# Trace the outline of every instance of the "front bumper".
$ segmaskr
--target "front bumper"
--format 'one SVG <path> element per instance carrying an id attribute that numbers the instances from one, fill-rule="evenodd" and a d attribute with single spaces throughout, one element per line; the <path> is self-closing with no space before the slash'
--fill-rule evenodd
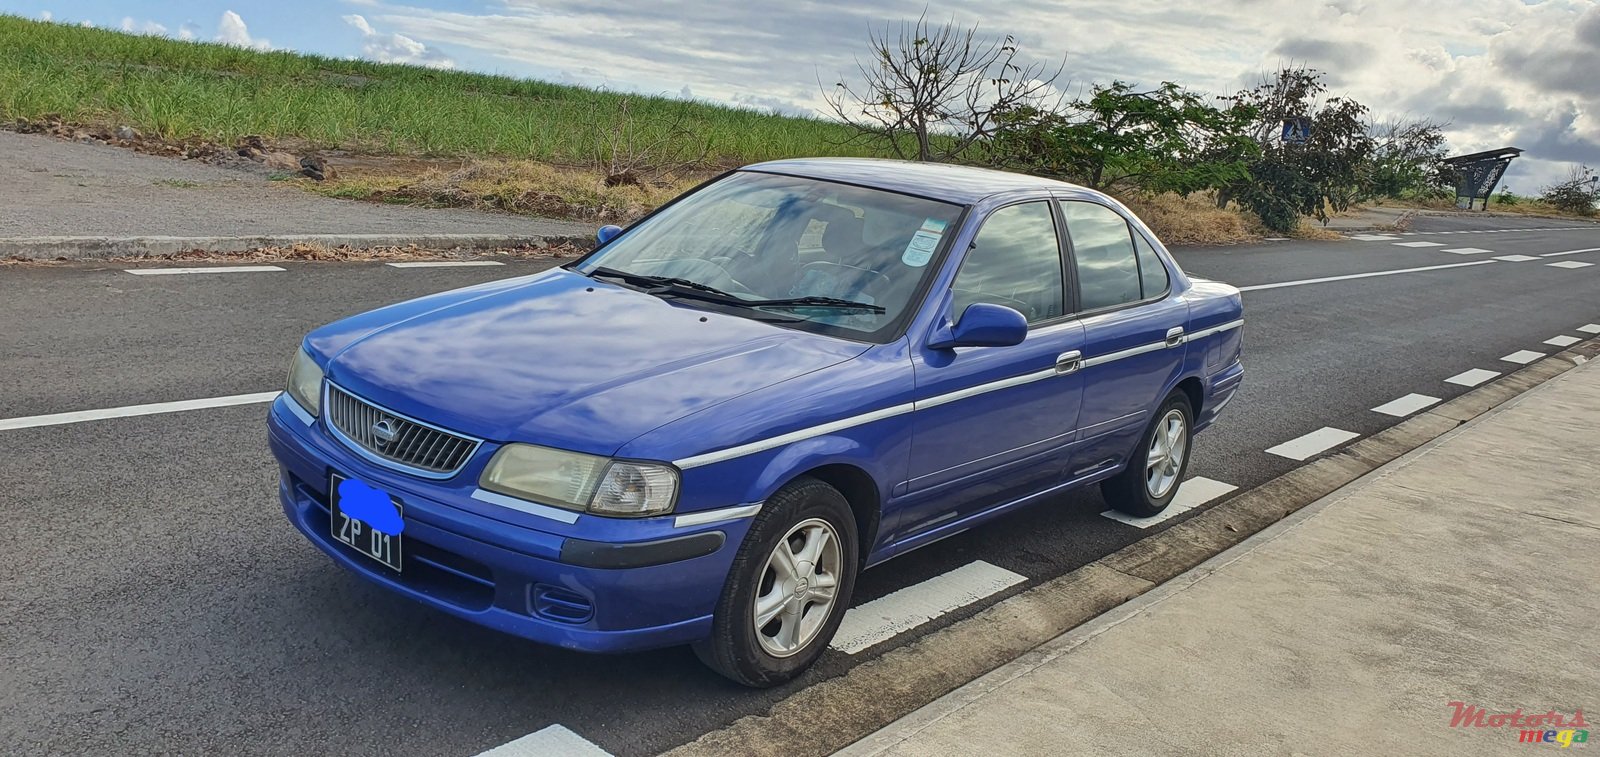
<path id="1" fill-rule="evenodd" d="M 584 515 L 571 524 L 551 521 L 548 527 L 530 527 L 528 515 L 507 511 L 500 520 L 490 505 L 464 499 L 462 486 L 412 477 L 367 463 L 322 430 L 320 419 L 307 425 L 280 395 L 269 413 L 269 442 L 280 465 L 280 498 L 287 517 L 310 541 L 344 567 L 385 588 L 461 618 L 545 644 L 589 652 L 626 652 L 694 642 L 710 634 L 712 612 L 721 592 L 734 555 L 749 526 L 749 518 L 675 530 L 670 516 L 632 521 Z M 331 538 L 327 488 L 333 471 L 366 481 L 398 497 L 405 507 L 404 570 L 397 574 Z M 481 462 L 464 469 L 457 478 L 475 482 Z"/>

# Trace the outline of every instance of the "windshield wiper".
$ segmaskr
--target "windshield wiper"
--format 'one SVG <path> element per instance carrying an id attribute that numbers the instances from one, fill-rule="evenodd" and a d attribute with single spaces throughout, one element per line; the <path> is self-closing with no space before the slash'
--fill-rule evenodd
<path id="1" fill-rule="evenodd" d="M 859 310 L 877 314 L 884 314 L 887 309 L 878 305 L 825 296 L 805 296 L 792 298 L 761 300 L 744 300 L 739 303 L 750 307 L 767 308 L 790 308 L 811 307 Z"/>
<path id="2" fill-rule="evenodd" d="M 626 272 L 605 267 L 595 267 L 588 274 L 618 279 L 631 283 L 667 289 L 678 287 L 690 289 L 718 296 L 734 302 L 740 302 L 736 297 L 712 286 L 682 278 L 656 276 Z"/>

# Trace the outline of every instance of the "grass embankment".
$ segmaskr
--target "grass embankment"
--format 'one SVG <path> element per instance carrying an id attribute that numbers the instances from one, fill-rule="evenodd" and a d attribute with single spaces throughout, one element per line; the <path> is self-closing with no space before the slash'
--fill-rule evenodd
<path id="1" fill-rule="evenodd" d="M 175 144 L 206 143 L 227 152 L 251 136 L 297 155 L 320 154 L 338 173 L 326 182 L 298 180 L 309 189 L 334 196 L 429 205 L 465 206 L 598 221 L 628 221 L 716 172 L 735 165 L 777 158 L 820 155 L 873 156 L 870 145 L 849 142 L 852 132 L 840 124 L 691 101 L 608 92 L 516 78 L 245 49 L 54 24 L 0 15 L 0 120 L 37 122 L 52 119 L 102 129 L 130 125 L 147 138 Z M 1246 213 L 1218 210 L 1199 199 L 1126 197 L 1162 237 L 1178 245 L 1243 242 L 1259 235 L 1259 224 Z"/>

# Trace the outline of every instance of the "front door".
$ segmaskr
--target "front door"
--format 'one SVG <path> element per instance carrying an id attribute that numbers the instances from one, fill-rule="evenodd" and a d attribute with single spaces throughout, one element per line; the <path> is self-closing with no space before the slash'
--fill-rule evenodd
<path id="1" fill-rule="evenodd" d="M 1030 201 L 998 208 L 983 222 L 948 293 L 933 292 L 932 297 L 950 297 L 953 321 L 972 303 L 985 302 L 1018 309 L 1031 326 L 1026 341 L 1013 346 L 918 350 L 913 357 L 918 402 L 908 480 L 896 530 L 899 537 L 914 535 L 1059 479 L 1075 429 L 1083 386 L 1075 359 L 1084 347 L 1082 324 L 1068 317 L 1066 277 L 1056 219 L 1050 201 Z"/>

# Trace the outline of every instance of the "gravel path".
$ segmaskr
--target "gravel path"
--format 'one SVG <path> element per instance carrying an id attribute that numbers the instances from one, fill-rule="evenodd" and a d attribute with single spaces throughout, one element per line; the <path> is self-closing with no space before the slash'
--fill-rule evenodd
<path id="1" fill-rule="evenodd" d="M 106 145 L 73 143 L 47 136 L 0 131 L 0 238 L 55 236 L 245 236 L 301 234 L 429 234 L 466 233 L 524 235 L 585 235 L 593 232 L 591 224 L 455 209 L 424 209 L 326 198 L 270 180 L 267 172 L 255 166 L 228 167 L 145 155 Z"/>

